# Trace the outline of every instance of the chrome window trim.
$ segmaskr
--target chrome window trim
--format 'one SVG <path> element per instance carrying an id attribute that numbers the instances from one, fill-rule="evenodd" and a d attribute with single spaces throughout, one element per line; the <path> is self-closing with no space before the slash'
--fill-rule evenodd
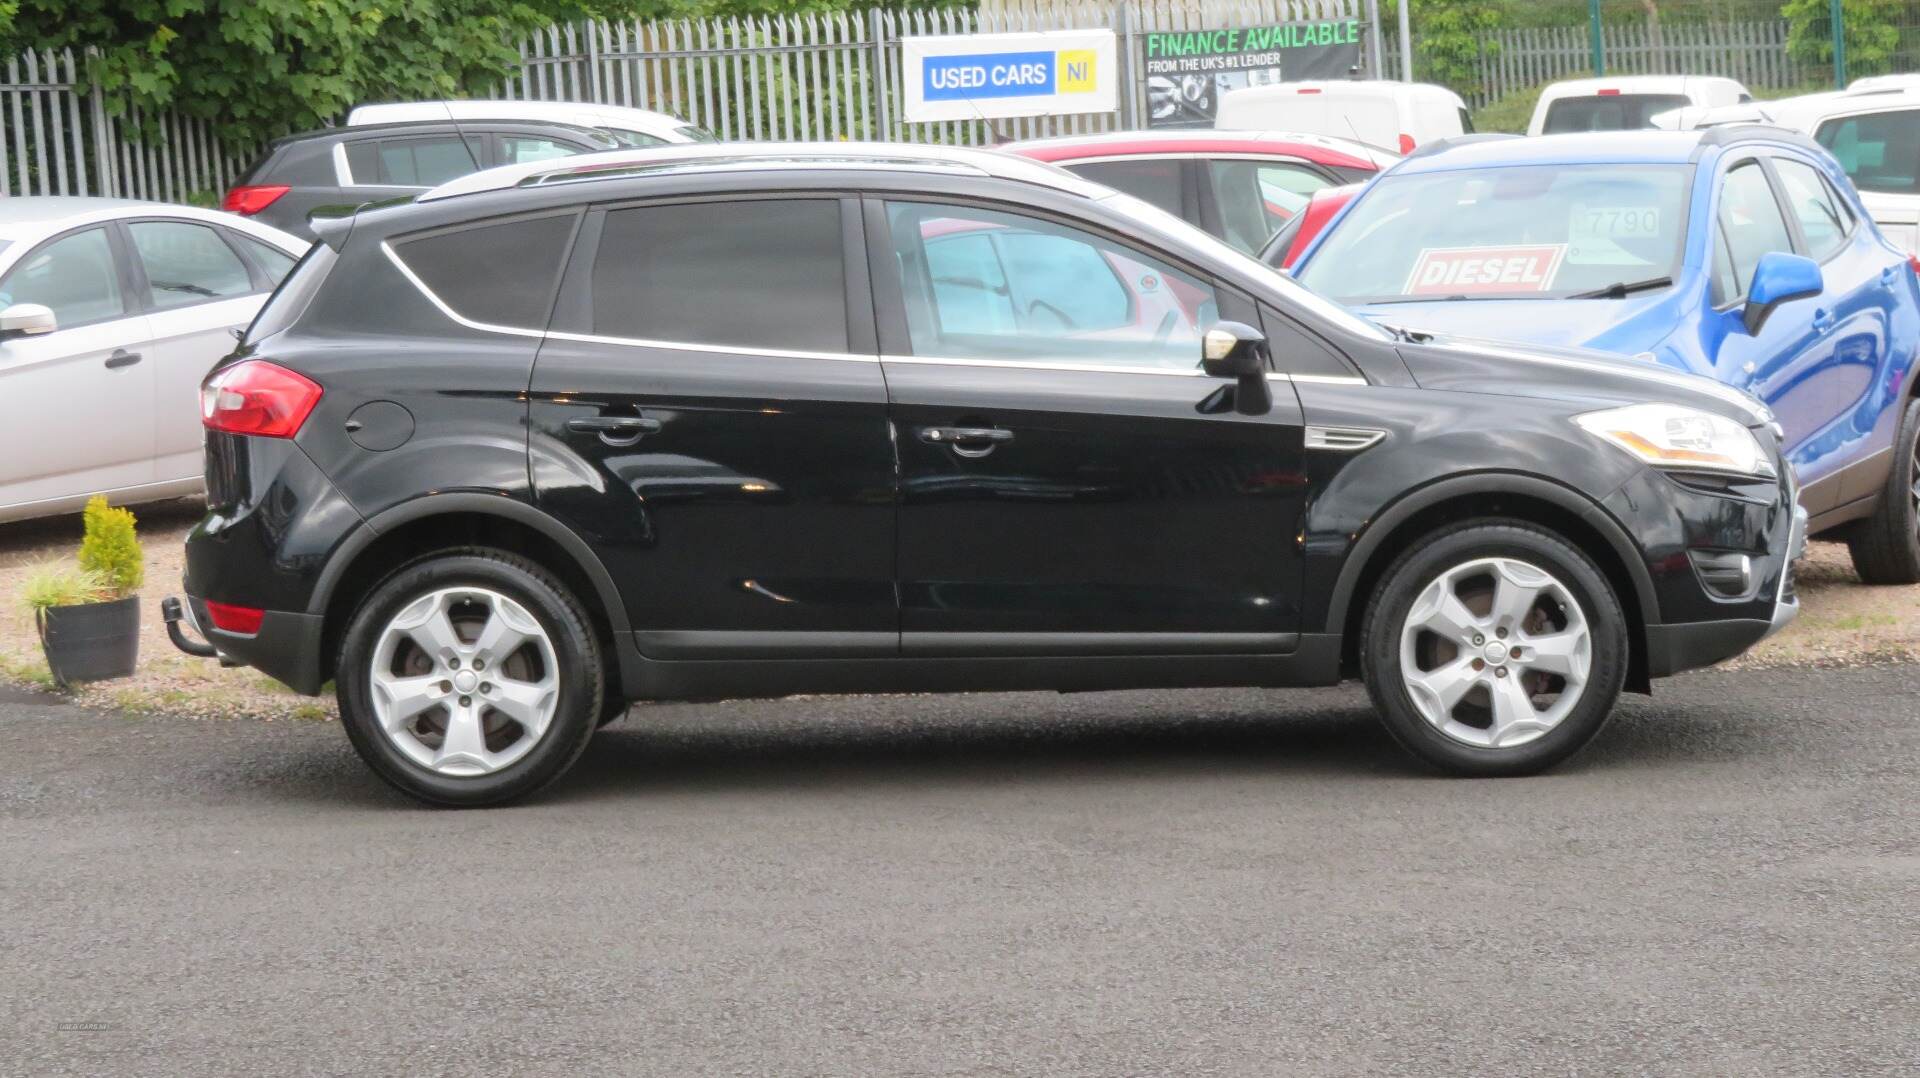
<path id="1" fill-rule="evenodd" d="M 926 365 L 949 365 L 1013 369 L 1189 377 L 1206 377 L 1202 368 L 1142 368 L 1105 364 L 1091 364 L 1072 359 L 1016 361 L 954 357 L 764 349 L 755 347 L 634 338 L 526 328 L 482 322 L 459 315 L 410 269 L 388 241 L 382 241 L 379 247 L 391 265 L 445 317 L 457 324 L 473 330 L 537 339 L 651 348 L 680 351 L 779 358 Z M 1292 375 L 1282 372 L 1267 372 L 1269 380 L 1367 385 L 1364 378 L 1316 375 Z"/>

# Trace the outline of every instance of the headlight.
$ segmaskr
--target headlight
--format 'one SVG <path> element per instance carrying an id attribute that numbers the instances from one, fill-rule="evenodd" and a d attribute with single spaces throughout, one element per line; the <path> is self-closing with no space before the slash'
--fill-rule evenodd
<path id="1" fill-rule="evenodd" d="M 1775 470 L 1763 447 L 1748 429 L 1722 416 L 1668 403 L 1649 403 L 1575 416 L 1574 423 L 1655 466 L 1720 471 L 1749 475 L 1774 476 Z"/>

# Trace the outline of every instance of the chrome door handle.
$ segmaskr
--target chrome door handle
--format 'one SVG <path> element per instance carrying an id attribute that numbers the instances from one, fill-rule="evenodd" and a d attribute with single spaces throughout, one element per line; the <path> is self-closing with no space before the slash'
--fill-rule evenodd
<path id="1" fill-rule="evenodd" d="M 602 416 L 598 417 L 581 417 L 568 420 L 565 425 L 569 431 L 576 433 L 596 433 L 605 444 L 625 446 L 633 444 L 648 434 L 659 432 L 663 426 L 660 420 L 635 416 Z"/>
<path id="2" fill-rule="evenodd" d="M 956 455 L 972 458 L 983 457 L 992 452 L 1000 444 L 1012 441 L 1015 434 L 1011 431 L 995 428 L 971 427 L 924 427 L 917 430 L 918 438 L 929 444 L 950 446 Z"/>

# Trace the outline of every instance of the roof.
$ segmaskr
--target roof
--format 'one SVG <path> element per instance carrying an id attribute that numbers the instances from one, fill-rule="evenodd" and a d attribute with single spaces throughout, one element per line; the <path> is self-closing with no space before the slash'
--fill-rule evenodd
<path id="1" fill-rule="evenodd" d="M 680 127 L 685 123 L 671 114 L 630 107 L 585 102 L 497 99 L 463 99 L 459 100 L 370 103 L 356 106 L 348 116 L 347 125 L 357 127 L 383 123 L 455 118 L 462 120 L 556 120 L 562 122 L 580 122 L 575 118 L 586 116 L 620 119 L 655 127 Z"/>
<path id="2" fill-rule="evenodd" d="M 1675 75 L 1625 75 L 1623 76 L 1580 79 L 1555 82 L 1549 85 L 1543 93 L 1555 96 L 1574 96 L 1593 95 L 1602 90 L 1614 90 L 1633 93 L 1669 93 L 1690 86 L 1704 86 L 1715 83 L 1740 86 L 1737 80 L 1719 76 Z"/>
<path id="3" fill-rule="evenodd" d="M 1808 132 L 1822 119 L 1828 116 L 1860 110 L 1870 110 L 1881 104 L 1910 105 L 1920 101 L 1920 87 L 1895 84 L 1885 85 L 1856 86 L 1842 91 L 1827 91 L 1767 101 L 1757 101 L 1715 108 L 1661 113 L 1654 121 L 1665 126 L 1671 124 L 1694 127 L 1704 127 L 1746 122 L 1770 123 Z"/>
<path id="4" fill-rule="evenodd" d="M 691 171 L 814 169 L 879 169 L 891 171 L 960 172 L 1030 183 L 1089 197 L 1110 193 L 1055 166 L 1006 153 L 966 147 L 854 142 L 792 143 L 695 143 L 593 153 L 499 167 L 451 180 L 419 196 L 421 202 L 545 183 L 581 182 L 671 171 L 682 174 Z"/>
<path id="5" fill-rule="evenodd" d="M 1023 141 L 1002 145 L 997 149 L 1042 161 L 1057 162 L 1096 157 L 1159 154 L 1184 154 L 1197 155 L 1262 153 L 1302 158 L 1316 163 L 1373 171 L 1395 161 L 1399 156 L 1352 140 L 1309 134 L 1272 131 L 1189 129 L 1115 132 Z"/>
<path id="6" fill-rule="evenodd" d="M 1226 91 L 1227 95 L 1244 100 L 1286 99 L 1306 93 L 1334 96 L 1361 95 L 1379 98 L 1394 98 L 1436 95 L 1459 107 L 1464 107 L 1464 99 L 1446 87 L 1428 83 L 1412 83 L 1389 80 L 1335 80 L 1307 80 L 1242 87 Z"/>
<path id="7" fill-rule="evenodd" d="M 1684 164 L 1693 161 L 1702 148 L 1748 141 L 1769 141 L 1808 145 L 1804 136 L 1783 128 L 1740 124 L 1733 127 L 1687 131 L 1643 130 L 1560 134 L 1528 137 L 1465 141 L 1427 153 L 1417 153 L 1393 168 L 1396 174 L 1426 173 L 1485 167 L 1528 165 L 1565 165 L 1601 163 Z"/>
<path id="8" fill-rule="evenodd" d="M 589 125 L 528 117 L 469 117 L 461 116 L 334 126 L 289 134 L 273 140 L 272 146 L 279 147 L 287 144 L 328 139 L 361 139 L 384 133 L 406 133 L 412 131 L 443 131 L 457 128 L 461 125 L 495 125 L 562 130 L 577 134 L 596 136 L 603 143 L 611 141 L 606 134 Z"/>
<path id="9" fill-rule="evenodd" d="M 139 207 L 173 209 L 177 207 L 151 201 L 97 197 L 59 196 L 16 196 L 0 198 L 0 225 L 37 224 L 52 222 L 104 211 Z"/>

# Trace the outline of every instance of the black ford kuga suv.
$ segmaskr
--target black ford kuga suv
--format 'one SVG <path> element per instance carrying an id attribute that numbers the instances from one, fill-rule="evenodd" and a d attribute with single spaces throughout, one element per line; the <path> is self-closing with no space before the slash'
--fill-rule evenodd
<path id="1" fill-rule="evenodd" d="M 453 180 L 415 200 L 316 224 L 320 239 L 203 390 L 210 511 L 187 542 L 186 619 L 216 651 L 310 694 L 333 682 L 351 742 L 380 776 L 429 802 L 475 806 L 525 795 L 565 773 L 599 725 L 634 701 L 815 693 L 1321 685 L 1359 676 L 1396 740 L 1439 769 L 1473 776 L 1532 773 L 1569 757 L 1599 731 L 1622 689 L 1738 654 L 1794 615 L 1791 565 L 1805 526 L 1770 414 L 1735 390 L 1622 358 L 1411 334 L 1362 321 L 1167 214 L 1048 166 L 978 150 L 836 144 L 636 150 L 512 166 Z"/>

